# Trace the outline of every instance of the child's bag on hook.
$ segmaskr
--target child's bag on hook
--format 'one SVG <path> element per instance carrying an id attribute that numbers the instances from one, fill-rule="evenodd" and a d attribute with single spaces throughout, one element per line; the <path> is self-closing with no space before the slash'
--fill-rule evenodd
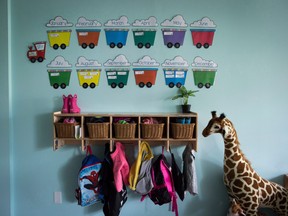
<path id="1" fill-rule="evenodd" d="M 102 164 L 102 163 L 94 154 L 93 156 L 92 152 L 90 145 L 86 146 L 86 157 L 83 159 L 81 168 L 80 169 L 78 175 L 78 186 L 79 186 L 75 191 L 75 196 L 78 201 L 78 204 L 82 206 L 88 206 L 96 203 L 100 201 L 101 199 L 100 189 L 99 185 L 100 177 L 100 171 Z"/>

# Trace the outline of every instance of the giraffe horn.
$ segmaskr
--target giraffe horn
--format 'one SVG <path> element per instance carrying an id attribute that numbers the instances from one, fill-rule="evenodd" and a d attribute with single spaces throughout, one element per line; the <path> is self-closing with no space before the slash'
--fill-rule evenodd
<path id="1" fill-rule="evenodd" d="M 217 111 L 212 111 L 211 114 L 212 114 L 212 118 L 216 118 L 217 117 L 216 112 Z"/>
<path id="2" fill-rule="evenodd" d="M 226 117 L 224 113 L 223 113 L 220 115 L 220 119 L 224 119 Z"/>

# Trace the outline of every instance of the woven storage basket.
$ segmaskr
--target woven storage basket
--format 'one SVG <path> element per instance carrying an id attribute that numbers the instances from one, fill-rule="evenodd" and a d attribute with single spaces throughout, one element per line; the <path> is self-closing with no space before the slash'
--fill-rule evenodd
<path id="1" fill-rule="evenodd" d="M 193 133 L 195 124 L 194 123 L 190 124 L 173 123 L 171 123 L 172 127 L 172 137 L 175 139 L 191 139 L 193 137 Z"/>
<path id="2" fill-rule="evenodd" d="M 80 124 L 78 123 L 54 123 L 56 129 L 56 133 L 58 138 L 75 138 L 75 126 Z"/>
<path id="3" fill-rule="evenodd" d="M 141 124 L 141 126 L 142 138 L 149 139 L 161 139 L 163 135 L 163 133 L 164 123 L 162 124 Z"/>
<path id="4" fill-rule="evenodd" d="M 122 139 L 128 139 L 135 138 L 135 135 L 136 123 L 122 124 L 118 123 L 114 123 L 115 137 L 115 138 Z"/>
<path id="5" fill-rule="evenodd" d="M 102 123 L 87 123 L 89 138 L 108 138 L 109 132 L 109 122 L 106 122 Z"/>

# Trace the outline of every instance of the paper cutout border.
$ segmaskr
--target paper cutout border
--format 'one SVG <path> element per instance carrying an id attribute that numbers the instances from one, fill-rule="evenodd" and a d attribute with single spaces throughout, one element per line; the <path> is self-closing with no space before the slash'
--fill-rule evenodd
<path id="1" fill-rule="evenodd" d="M 79 28 L 96 27 L 100 27 L 103 25 L 97 20 L 90 20 L 83 16 L 79 17 L 76 24 L 75 23 L 75 27 Z"/>
<path id="2" fill-rule="evenodd" d="M 182 15 L 176 15 L 171 19 L 170 20 L 168 19 L 164 20 L 161 24 L 161 26 L 166 27 L 187 27 L 188 25 L 184 19 Z"/>
<path id="3" fill-rule="evenodd" d="M 84 68 L 91 67 L 95 67 L 97 68 L 102 66 L 103 65 L 96 60 L 90 59 L 85 58 L 84 56 L 80 56 L 79 58 L 78 56 L 77 63 L 74 65 L 77 67 L 86 67 Z"/>
<path id="4" fill-rule="evenodd" d="M 48 68 L 71 68 L 72 66 L 73 65 L 69 63 L 63 56 L 59 55 L 57 56 L 48 64 L 47 65 Z"/>
<path id="5" fill-rule="evenodd" d="M 130 67 L 131 64 L 130 63 L 126 57 L 125 55 L 121 54 L 120 54 L 117 56 L 112 60 L 113 59 L 108 59 L 103 65 L 106 67 Z"/>
<path id="6" fill-rule="evenodd" d="M 46 22 L 46 27 L 72 27 L 73 25 L 73 23 L 67 22 L 69 21 L 65 19 L 61 16 L 57 16 L 53 19 L 49 19 L 51 20 L 47 23 Z"/>

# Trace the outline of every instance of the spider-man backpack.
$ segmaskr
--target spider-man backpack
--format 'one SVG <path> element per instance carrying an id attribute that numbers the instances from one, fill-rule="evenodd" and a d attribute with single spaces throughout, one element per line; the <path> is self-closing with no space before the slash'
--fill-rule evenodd
<path id="1" fill-rule="evenodd" d="M 91 146 L 87 146 L 86 149 L 86 157 L 83 159 L 81 168 L 80 168 L 78 176 L 78 186 L 79 186 L 75 191 L 75 196 L 78 201 L 78 204 L 82 206 L 88 206 L 96 203 L 100 201 L 101 200 L 101 196 L 100 189 L 98 182 L 100 181 L 100 177 L 99 173 L 102 165 L 102 163 L 96 156 L 92 154 Z"/>

